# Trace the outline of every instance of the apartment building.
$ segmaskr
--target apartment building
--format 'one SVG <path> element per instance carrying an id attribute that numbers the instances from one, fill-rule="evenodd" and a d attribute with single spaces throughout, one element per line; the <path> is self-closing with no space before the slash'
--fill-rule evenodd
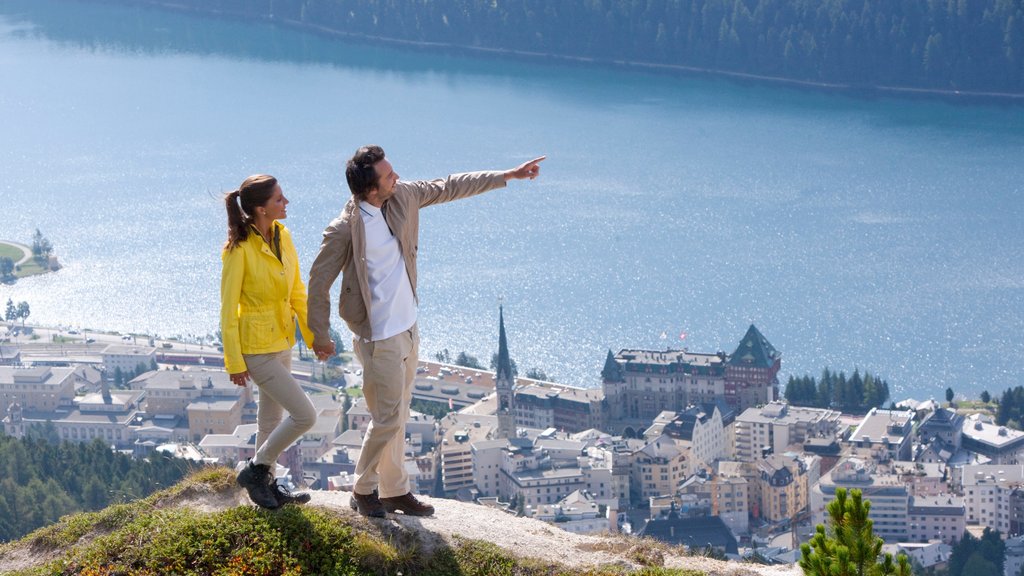
<path id="1" fill-rule="evenodd" d="M 1021 493 L 1024 486 L 1024 465 L 989 464 L 987 465 L 967 465 L 962 468 L 960 483 L 965 505 L 966 523 L 987 526 L 1000 531 L 1004 535 L 1013 536 L 1020 532 L 1021 519 L 1016 502 L 1021 501 Z"/>
<path id="2" fill-rule="evenodd" d="M 749 511 L 748 502 L 749 483 L 743 476 L 729 476 L 717 475 L 710 481 L 711 501 L 711 515 L 720 517 L 734 534 L 746 534 L 749 530 Z"/>
<path id="3" fill-rule="evenodd" d="M 796 455 L 780 455 L 772 454 L 756 462 L 757 478 L 756 484 L 758 508 L 753 511 L 754 518 L 760 517 L 769 522 L 774 523 L 792 519 L 808 506 L 808 470 L 805 461 Z"/>
<path id="4" fill-rule="evenodd" d="M 876 408 L 872 408 L 850 436 L 847 443 L 852 447 L 871 451 L 880 461 L 903 460 L 911 460 L 914 437 L 913 423 L 915 413 L 911 410 L 884 410 Z"/>
<path id="5" fill-rule="evenodd" d="M 905 541 L 908 536 L 910 491 L 908 486 L 896 475 L 876 473 L 875 463 L 856 458 L 848 458 L 841 461 L 830 471 L 822 475 L 819 481 L 810 491 L 810 503 L 812 520 L 815 524 L 826 523 L 827 512 L 826 507 L 835 497 L 835 490 L 841 487 L 849 490 L 858 489 L 862 491 L 863 498 L 871 502 L 871 509 L 869 515 L 873 522 L 875 534 L 890 543 Z"/>
<path id="6" fill-rule="evenodd" d="M 440 448 L 440 471 L 442 479 L 442 489 L 446 497 L 454 497 L 459 490 L 475 488 L 476 484 L 474 477 L 472 444 L 485 440 L 492 439 L 498 423 L 496 416 L 473 415 L 464 415 L 456 413 L 449 413 L 441 421 L 442 438 Z"/>
<path id="7" fill-rule="evenodd" d="M 501 498 L 507 500 L 515 499 L 524 505 L 536 507 L 543 504 L 553 504 L 577 490 L 585 490 L 587 479 L 576 458 L 569 459 L 557 453 L 553 453 L 537 444 L 517 439 L 511 442 L 502 454 L 502 470 L 500 493 Z"/>
<path id="8" fill-rule="evenodd" d="M 817 438 L 829 439 L 834 438 L 841 432 L 841 413 L 833 410 L 792 406 L 783 401 L 775 401 L 760 407 L 748 408 L 735 418 L 735 456 L 738 461 L 753 462 L 768 453 L 782 454 L 791 445 L 804 443 L 810 439 Z"/>
<path id="9" fill-rule="evenodd" d="M 946 494 L 931 496 L 915 496 L 911 498 L 908 514 L 909 526 L 908 537 L 910 541 L 923 543 L 938 540 L 951 545 L 958 541 L 962 536 L 966 527 L 966 508 L 962 497 Z"/>
<path id="10" fill-rule="evenodd" d="M 686 453 L 669 437 L 664 435 L 654 439 L 633 454 L 631 485 L 637 497 L 644 500 L 657 496 L 670 495 L 675 493 L 680 482 L 687 477 Z"/>

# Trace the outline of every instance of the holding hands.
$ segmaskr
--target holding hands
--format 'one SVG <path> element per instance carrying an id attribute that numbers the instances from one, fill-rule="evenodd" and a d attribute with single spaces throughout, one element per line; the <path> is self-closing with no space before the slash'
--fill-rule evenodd
<path id="1" fill-rule="evenodd" d="M 325 361 L 335 355 L 335 344 L 332 340 L 328 340 L 327 344 L 323 344 L 316 340 L 313 345 L 313 350 L 316 356 L 319 361 Z"/>

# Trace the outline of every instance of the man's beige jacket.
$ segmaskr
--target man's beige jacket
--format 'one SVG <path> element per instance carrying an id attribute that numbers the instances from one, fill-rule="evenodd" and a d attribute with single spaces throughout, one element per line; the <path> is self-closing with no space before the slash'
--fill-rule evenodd
<path id="1" fill-rule="evenodd" d="M 372 337 L 369 313 L 371 307 L 370 292 L 365 254 L 365 232 L 357 201 L 353 196 L 348 201 L 341 214 L 330 223 L 325 230 L 319 252 L 311 267 L 308 288 L 308 324 L 317 345 L 329 342 L 330 308 L 330 290 L 339 273 L 342 277 L 339 305 L 339 313 L 355 336 L 369 341 Z M 504 172 L 486 171 L 450 175 L 446 180 L 396 182 L 393 196 L 385 201 L 382 207 L 388 225 L 398 242 L 399 248 L 405 263 L 413 294 L 417 298 L 417 265 L 419 208 L 468 197 L 505 186 Z"/>

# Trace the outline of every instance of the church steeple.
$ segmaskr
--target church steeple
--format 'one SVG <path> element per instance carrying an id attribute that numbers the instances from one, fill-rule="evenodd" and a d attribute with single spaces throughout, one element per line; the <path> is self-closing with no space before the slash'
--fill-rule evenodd
<path id="1" fill-rule="evenodd" d="M 499 347 L 496 371 L 495 387 L 498 400 L 497 414 L 498 418 L 498 438 L 514 438 L 516 433 L 514 410 L 514 377 L 512 369 L 503 317 L 503 307 L 499 306 Z"/>

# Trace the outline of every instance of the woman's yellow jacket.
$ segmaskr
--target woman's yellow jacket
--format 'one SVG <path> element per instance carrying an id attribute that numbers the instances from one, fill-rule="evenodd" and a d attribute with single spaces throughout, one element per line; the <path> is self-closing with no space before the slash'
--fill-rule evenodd
<path id="1" fill-rule="evenodd" d="M 247 370 L 242 354 L 262 354 L 291 349 L 295 343 L 295 318 L 306 345 L 311 345 L 314 339 L 307 325 L 307 299 L 306 290 L 301 278 L 297 254 L 289 232 L 283 225 L 275 221 L 274 226 L 280 236 L 280 261 L 258 233 L 251 231 L 247 238 L 232 249 L 227 249 L 222 252 L 221 309 L 221 327 L 226 371 L 230 374 L 242 373 Z"/>

